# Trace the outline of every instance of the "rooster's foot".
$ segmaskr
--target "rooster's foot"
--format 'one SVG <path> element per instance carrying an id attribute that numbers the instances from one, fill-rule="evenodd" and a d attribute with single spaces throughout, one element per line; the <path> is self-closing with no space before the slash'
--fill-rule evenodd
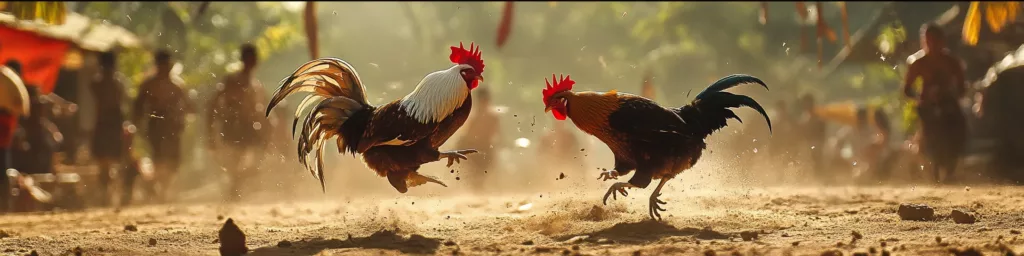
<path id="1" fill-rule="evenodd" d="M 612 185 L 608 190 L 604 196 L 603 201 L 604 204 L 607 205 L 607 200 L 609 196 L 612 196 L 613 200 L 617 200 L 616 192 L 620 194 L 624 197 L 628 195 L 626 188 L 635 187 L 631 184 L 626 182 L 617 182 Z"/>
<path id="2" fill-rule="evenodd" d="M 477 153 L 479 151 L 472 149 L 467 149 L 463 150 L 456 150 L 450 151 L 440 152 L 439 159 L 437 160 L 448 159 L 447 167 L 451 166 L 455 163 L 460 163 L 461 160 L 466 160 L 468 159 L 466 155 L 467 154 Z"/>
<path id="3" fill-rule="evenodd" d="M 667 211 L 660 206 L 667 204 L 667 203 L 657 198 L 662 194 L 656 193 L 651 195 L 649 205 L 649 214 L 651 218 L 659 221 L 662 219 L 660 212 Z"/>
<path id="4" fill-rule="evenodd" d="M 598 179 L 600 179 L 603 181 L 611 179 L 617 179 L 619 175 L 619 172 L 616 170 L 612 170 L 610 171 L 606 171 L 601 173 Z"/>

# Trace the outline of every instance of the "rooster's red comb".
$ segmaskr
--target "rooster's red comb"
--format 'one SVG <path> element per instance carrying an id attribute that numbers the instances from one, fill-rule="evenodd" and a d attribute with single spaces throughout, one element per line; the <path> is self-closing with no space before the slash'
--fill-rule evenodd
<path id="1" fill-rule="evenodd" d="M 556 78 L 554 74 L 552 74 L 551 82 L 545 79 L 546 84 L 546 88 L 542 92 L 545 99 L 546 99 L 559 92 L 565 91 L 572 90 L 572 86 L 576 83 L 568 76 L 563 76 L 559 75 L 560 78 Z"/>
<path id="2" fill-rule="evenodd" d="M 456 64 L 465 64 L 469 65 L 474 68 L 477 72 L 482 73 L 485 66 L 481 57 L 479 46 L 474 47 L 474 43 L 471 42 L 471 46 L 469 50 L 465 48 L 461 41 L 459 47 L 452 46 L 451 49 L 450 61 Z"/>

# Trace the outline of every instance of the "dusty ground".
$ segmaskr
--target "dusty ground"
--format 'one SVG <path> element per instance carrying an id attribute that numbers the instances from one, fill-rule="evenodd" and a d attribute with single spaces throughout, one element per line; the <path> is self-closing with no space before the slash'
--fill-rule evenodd
<path id="1" fill-rule="evenodd" d="M 989 255 L 1005 249 L 1024 252 L 1024 238 L 1019 237 L 1024 224 L 1024 188 L 1018 187 L 859 187 L 813 188 L 777 187 L 758 189 L 671 189 L 662 197 L 669 202 L 664 222 L 647 221 L 647 191 L 635 191 L 627 198 L 602 207 L 597 189 L 583 194 L 566 192 L 492 196 L 402 196 L 361 198 L 354 196 L 333 201 L 230 205 L 201 204 L 170 206 L 160 205 L 61 213 L 18 214 L 0 217 L 0 227 L 5 233 L 0 241 L 0 250 L 8 254 L 23 254 L 35 249 L 42 255 L 62 254 L 79 247 L 88 255 L 218 255 L 217 231 L 226 218 L 233 218 L 247 235 L 251 255 L 450 254 L 555 254 L 614 255 L 701 254 L 710 249 L 722 254 L 817 255 L 834 248 L 848 255 L 858 252 L 887 251 L 895 255 L 949 255 L 949 249 L 973 247 Z M 901 221 L 895 212 L 901 202 L 924 203 L 933 206 L 940 218 L 934 221 Z M 952 209 L 966 209 L 980 215 L 976 224 L 955 224 L 948 216 Z M 739 233 L 751 230 L 759 234 L 755 241 L 743 241 Z M 125 231 L 127 224 L 135 225 L 138 231 Z M 854 231 L 864 236 L 854 242 Z M 281 241 L 289 241 L 291 246 L 278 246 Z"/>

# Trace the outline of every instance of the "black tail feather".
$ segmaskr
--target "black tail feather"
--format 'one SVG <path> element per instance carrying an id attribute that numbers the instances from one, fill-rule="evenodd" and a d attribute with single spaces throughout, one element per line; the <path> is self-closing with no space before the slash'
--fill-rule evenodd
<path id="1" fill-rule="evenodd" d="M 742 123 L 742 119 L 729 108 L 748 107 L 754 109 L 765 118 L 770 132 L 772 128 L 771 121 L 763 107 L 753 99 L 744 95 L 738 95 L 721 91 L 738 85 L 750 83 L 760 84 L 767 89 L 767 85 L 758 78 L 747 75 L 731 75 L 723 78 L 708 87 L 696 96 L 693 102 L 689 105 L 676 109 L 677 113 L 688 125 L 692 126 L 694 134 L 706 136 L 726 126 L 727 119 L 734 119 Z"/>

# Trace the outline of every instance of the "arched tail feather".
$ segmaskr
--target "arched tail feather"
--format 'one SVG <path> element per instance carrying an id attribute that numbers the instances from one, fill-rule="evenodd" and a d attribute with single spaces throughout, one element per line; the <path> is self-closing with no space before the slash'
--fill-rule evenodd
<path id="1" fill-rule="evenodd" d="M 687 124 L 691 125 L 694 135 L 706 136 L 726 126 L 728 119 L 736 119 L 739 123 L 743 121 L 729 108 L 748 107 L 754 109 L 765 118 L 770 132 L 772 128 L 771 120 L 762 106 L 753 99 L 747 96 L 734 94 L 721 91 L 741 84 L 752 83 L 760 84 L 767 89 L 767 85 L 758 78 L 747 75 L 730 75 L 716 82 L 697 95 L 691 104 L 674 110 Z"/>
<path id="2" fill-rule="evenodd" d="M 699 99 L 706 95 L 710 93 L 722 91 L 736 86 L 744 84 L 753 83 L 761 85 L 767 90 L 769 90 L 767 86 L 763 81 L 758 78 L 749 75 L 741 74 L 733 74 L 722 78 L 717 81 L 709 86 L 697 95 L 694 99 Z"/>
<path id="3" fill-rule="evenodd" d="M 295 137 L 300 118 L 306 113 L 298 139 L 297 152 L 300 162 L 318 180 L 325 192 L 325 185 L 323 161 L 323 148 L 327 141 L 333 137 L 338 136 L 338 146 L 340 151 L 358 144 L 366 118 L 358 118 L 357 124 L 348 121 L 355 115 L 366 115 L 367 111 L 372 112 L 373 108 L 366 100 L 365 90 L 357 73 L 353 67 L 344 61 L 336 58 L 322 58 L 305 63 L 289 76 L 282 80 L 281 84 L 270 100 L 267 109 L 267 114 L 288 96 L 301 92 L 308 92 L 295 111 L 292 124 L 292 136 Z M 315 166 L 309 163 L 310 152 L 316 160 Z M 349 125 L 349 129 L 342 128 Z"/>

